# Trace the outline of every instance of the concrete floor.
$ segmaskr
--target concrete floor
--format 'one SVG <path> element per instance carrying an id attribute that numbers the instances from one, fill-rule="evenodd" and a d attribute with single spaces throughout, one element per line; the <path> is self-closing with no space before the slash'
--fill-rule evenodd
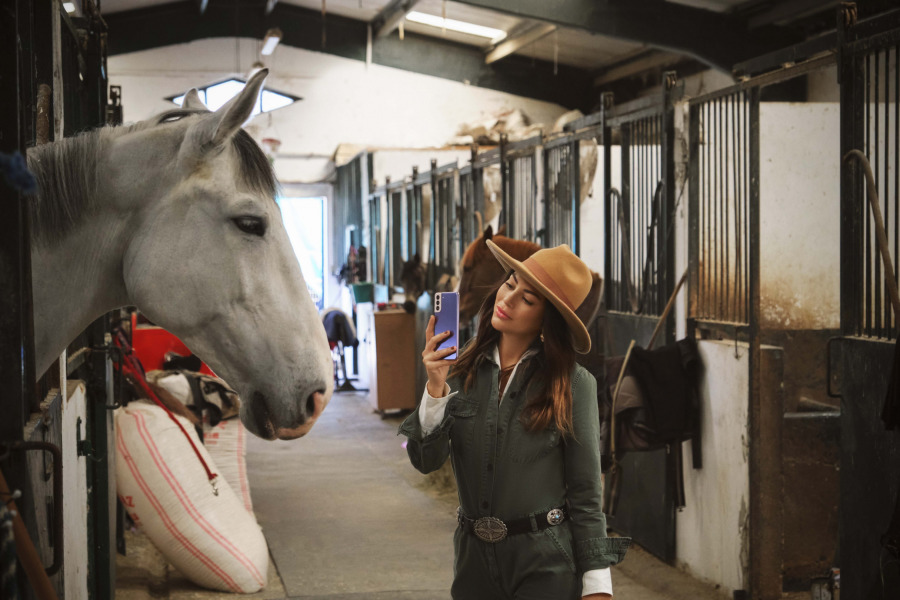
<path id="1" fill-rule="evenodd" d="M 275 599 L 366 600 L 448 600 L 452 571 L 452 534 L 455 527 L 456 496 L 447 470 L 425 477 L 411 467 L 402 444 L 405 438 L 396 436 L 400 416 L 379 417 L 373 410 L 365 392 L 336 394 L 315 428 L 305 438 L 291 442 L 266 442 L 253 437 L 248 447 L 247 461 L 255 511 L 271 549 L 268 588 L 249 597 Z M 731 596 L 698 581 L 635 547 L 622 564 L 613 568 L 613 583 L 616 600 L 721 600 Z M 234 595 L 201 590 L 176 573 L 140 534 L 129 534 L 129 556 L 118 561 L 117 599 L 171 598 L 176 600 L 226 598 Z"/>

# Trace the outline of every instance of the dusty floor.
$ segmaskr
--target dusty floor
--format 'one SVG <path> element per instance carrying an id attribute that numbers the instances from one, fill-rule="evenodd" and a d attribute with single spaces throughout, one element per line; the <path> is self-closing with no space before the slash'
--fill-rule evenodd
<path id="1" fill-rule="evenodd" d="M 452 571 L 452 533 L 455 527 L 456 497 L 452 487 L 442 480 L 446 472 L 424 478 L 409 465 L 402 443 L 405 438 L 395 436 L 400 417 L 381 418 L 373 409 L 365 393 L 337 393 L 311 434 L 294 442 L 266 442 L 253 438 L 246 456 L 255 511 L 268 541 L 270 552 L 269 583 L 264 591 L 246 597 L 273 599 L 369 600 L 448 600 Z M 184 580 L 138 532 L 128 534 L 128 557 L 119 557 L 116 598 L 120 600 L 168 598 L 173 600 L 231 598 L 233 594 L 205 591 Z M 612 568 L 616 600 L 722 600 L 731 596 L 694 579 L 635 546 L 621 565 Z"/>

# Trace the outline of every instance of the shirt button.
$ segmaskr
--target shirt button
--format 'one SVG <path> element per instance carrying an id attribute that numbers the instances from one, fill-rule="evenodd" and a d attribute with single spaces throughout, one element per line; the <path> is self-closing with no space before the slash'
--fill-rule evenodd
<path id="1" fill-rule="evenodd" d="M 489 506 L 488 502 L 487 501 L 483 501 L 482 503 L 482 507 L 483 509 L 487 509 Z"/>

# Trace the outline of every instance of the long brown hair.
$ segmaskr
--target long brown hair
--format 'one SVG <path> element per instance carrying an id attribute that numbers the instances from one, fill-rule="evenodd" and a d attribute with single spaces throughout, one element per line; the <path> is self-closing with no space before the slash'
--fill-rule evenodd
<path id="1" fill-rule="evenodd" d="M 548 367 L 539 375 L 544 385 L 540 392 L 523 410 L 521 418 L 526 430 L 534 432 L 544 430 L 553 423 L 562 435 L 572 433 L 572 408 L 571 377 L 576 355 L 570 331 L 566 321 L 552 303 L 547 300 L 542 327 L 543 355 Z M 464 350 L 450 372 L 450 376 L 465 375 L 463 387 L 466 391 L 473 385 L 477 371 L 485 359 L 485 351 L 498 342 L 501 334 L 491 324 L 495 300 L 500 288 L 513 272 L 509 272 L 484 300 L 478 312 L 478 325 L 476 337 Z"/>

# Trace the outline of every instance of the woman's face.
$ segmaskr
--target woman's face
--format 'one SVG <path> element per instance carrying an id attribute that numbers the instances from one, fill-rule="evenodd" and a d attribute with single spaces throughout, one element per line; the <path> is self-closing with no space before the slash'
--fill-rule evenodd
<path id="1" fill-rule="evenodd" d="M 535 288 L 514 273 L 501 285 L 496 297 L 491 321 L 492 327 L 502 334 L 532 338 L 540 334 L 542 327 L 546 303 L 546 299 L 537 292 Z"/>

